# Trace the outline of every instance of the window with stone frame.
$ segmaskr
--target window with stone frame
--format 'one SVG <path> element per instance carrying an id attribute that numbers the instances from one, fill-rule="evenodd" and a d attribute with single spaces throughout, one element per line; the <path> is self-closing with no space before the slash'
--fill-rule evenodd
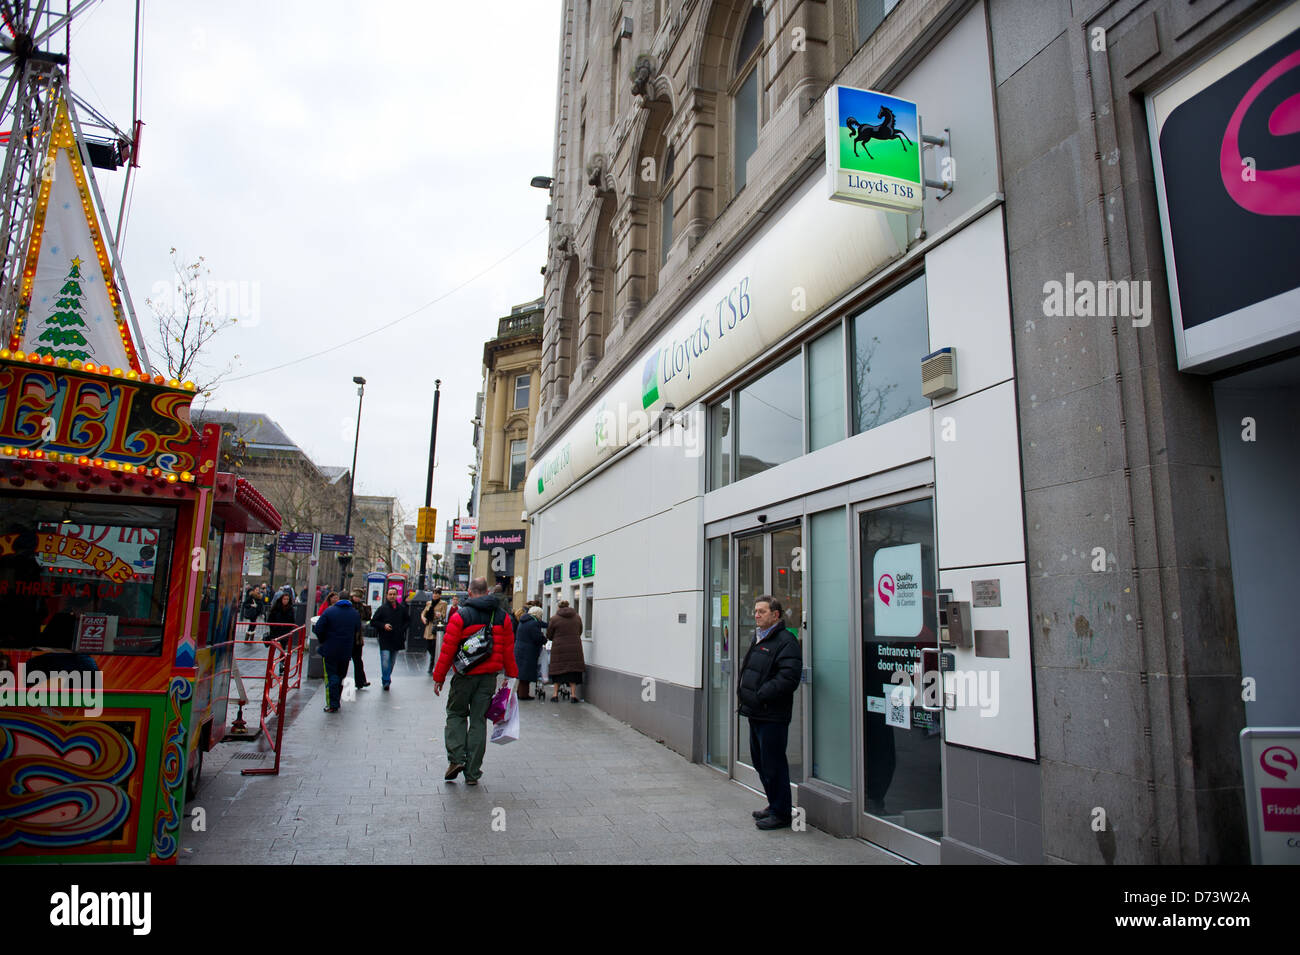
<path id="1" fill-rule="evenodd" d="M 514 410 L 520 410 L 527 409 L 529 404 L 530 390 L 530 374 L 521 374 L 515 376 L 514 392 L 514 402 L 513 406 Z"/>
<path id="2" fill-rule="evenodd" d="M 855 47 L 860 46 L 870 38 L 893 9 L 899 4 L 901 0 L 856 0 L 856 40 Z"/>
<path id="3" fill-rule="evenodd" d="M 662 267 L 666 261 L 671 247 L 674 235 L 674 172 L 675 156 L 673 148 L 669 146 L 665 152 L 661 167 L 659 201 L 660 217 L 660 235 L 659 266 Z"/>
<path id="4" fill-rule="evenodd" d="M 763 34 L 763 10 L 757 5 L 751 11 L 746 22 L 737 48 L 732 82 L 729 90 L 733 107 L 732 148 L 733 194 L 741 192 L 747 181 L 746 163 L 756 150 L 761 119 L 762 92 L 761 57 Z"/>
<path id="5" fill-rule="evenodd" d="M 513 491 L 522 484 L 526 475 L 527 449 L 527 439 L 517 439 L 510 442 L 510 467 L 508 488 Z"/>

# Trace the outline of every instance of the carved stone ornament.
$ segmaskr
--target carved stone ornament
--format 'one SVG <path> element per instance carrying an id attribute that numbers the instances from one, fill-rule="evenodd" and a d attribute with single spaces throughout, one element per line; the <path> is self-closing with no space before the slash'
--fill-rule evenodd
<path id="1" fill-rule="evenodd" d="M 630 72 L 631 86 L 631 91 L 634 96 L 642 98 L 644 105 L 644 100 L 649 99 L 653 89 L 650 81 L 656 72 L 656 61 L 652 55 L 643 53 L 637 56 L 634 66 Z"/>
<path id="2" fill-rule="evenodd" d="M 600 152 L 591 157 L 586 166 L 587 182 L 599 191 L 610 192 L 614 191 L 614 180 L 607 167 L 608 163 L 607 157 Z"/>

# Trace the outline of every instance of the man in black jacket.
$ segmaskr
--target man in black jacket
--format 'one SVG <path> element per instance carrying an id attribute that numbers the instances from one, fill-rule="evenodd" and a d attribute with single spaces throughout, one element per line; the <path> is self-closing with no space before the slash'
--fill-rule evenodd
<path id="1" fill-rule="evenodd" d="M 396 588 L 391 588 L 387 591 L 386 600 L 372 615 L 371 624 L 380 643 L 381 676 L 383 690 L 387 691 L 390 687 L 392 670 L 398 653 L 404 649 L 409 625 L 409 608 L 401 602 Z"/>
<path id="2" fill-rule="evenodd" d="M 781 603 L 770 595 L 761 595 L 755 601 L 754 616 L 756 628 L 755 639 L 742 664 L 738 691 L 739 713 L 749 719 L 752 763 L 762 782 L 769 807 L 754 813 L 757 828 L 765 830 L 787 828 L 792 818 L 789 772 L 786 750 L 794 696 L 802 674 L 802 653 L 798 638 L 786 628 Z"/>

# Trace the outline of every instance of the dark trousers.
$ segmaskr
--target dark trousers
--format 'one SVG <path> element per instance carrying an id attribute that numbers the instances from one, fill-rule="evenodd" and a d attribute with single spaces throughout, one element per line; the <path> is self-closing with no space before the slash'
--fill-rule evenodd
<path id="1" fill-rule="evenodd" d="M 360 687 L 368 682 L 365 673 L 362 658 L 364 646 L 360 644 L 355 644 L 352 655 L 352 669 L 355 686 Z"/>
<path id="2" fill-rule="evenodd" d="M 752 764 L 760 777 L 771 810 L 777 818 L 788 821 L 792 815 L 789 770 L 786 752 L 789 728 L 789 722 L 762 722 L 751 719 L 749 723 Z"/>
<path id="3" fill-rule="evenodd" d="M 348 662 L 347 658 L 332 659 L 326 656 L 324 664 L 327 677 L 326 692 L 326 708 L 338 708 L 341 701 L 342 681 L 347 670 Z"/>

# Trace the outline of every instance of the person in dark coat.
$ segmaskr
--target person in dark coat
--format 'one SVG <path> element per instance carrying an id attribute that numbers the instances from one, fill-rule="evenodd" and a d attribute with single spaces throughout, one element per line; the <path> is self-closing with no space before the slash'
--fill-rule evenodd
<path id="1" fill-rule="evenodd" d="M 268 613 L 267 621 L 270 626 L 267 639 L 276 641 L 287 656 L 290 651 L 290 641 L 296 621 L 293 593 L 281 591 L 277 596 Z M 285 665 L 283 661 L 280 666 L 283 673 Z"/>
<path id="2" fill-rule="evenodd" d="M 542 608 L 531 604 L 522 616 L 516 633 L 514 653 L 519 672 L 519 687 L 518 700 L 530 700 L 536 698 L 531 695 L 531 682 L 539 680 L 539 670 L 538 665 L 540 652 L 545 641 L 545 636 L 541 624 Z M 538 697 L 545 696 L 540 687 Z"/>
<path id="3" fill-rule="evenodd" d="M 380 644 L 381 676 L 384 691 L 390 690 L 391 676 L 397 653 L 404 649 L 409 625 L 409 608 L 401 602 L 396 588 L 388 588 L 386 600 L 373 614 L 371 622 Z"/>
<path id="4" fill-rule="evenodd" d="M 547 631 L 547 639 L 551 641 L 550 676 L 554 689 L 551 702 L 559 702 L 559 684 L 564 683 L 569 685 L 571 703 L 579 703 L 576 687 L 582 683 L 585 666 L 585 661 L 581 641 L 583 626 L 581 618 L 568 602 L 561 600 L 556 614 L 550 619 Z"/>
<path id="5" fill-rule="evenodd" d="M 353 673 L 355 685 L 359 689 L 367 687 L 371 684 L 366 678 L 363 662 L 364 637 L 372 612 L 361 591 L 352 591 L 351 601 L 359 613 L 360 625 L 355 639 L 352 660 Z"/>
<path id="6" fill-rule="evenodd" d="M 360 621 L 359 615 L 348 599 L 341 599 L 328 608 L 315 622 L 313 629 L 319 640 L 318 651 L 324 659 L 327 679 L 325 712 L 338 712 L 340 707 L 343 677 L 350 659 Z"/>
<path id="7" fill-rule="evenodd" d="M 753 813 L 757 828 L 767 830 L 790 827 L 792 816 L 789 771 L 786 750 L 795 694 L 802 675 L 802 650 L 796 635 L 786 627 L 781 602 L 767 594 L 756 597 L 754 610 L 755 638 L 742 663 L 738 683 L 739 713 L 748 718 L 752 764 L 762 782 L 768 801 L 767 808 Z"/>

